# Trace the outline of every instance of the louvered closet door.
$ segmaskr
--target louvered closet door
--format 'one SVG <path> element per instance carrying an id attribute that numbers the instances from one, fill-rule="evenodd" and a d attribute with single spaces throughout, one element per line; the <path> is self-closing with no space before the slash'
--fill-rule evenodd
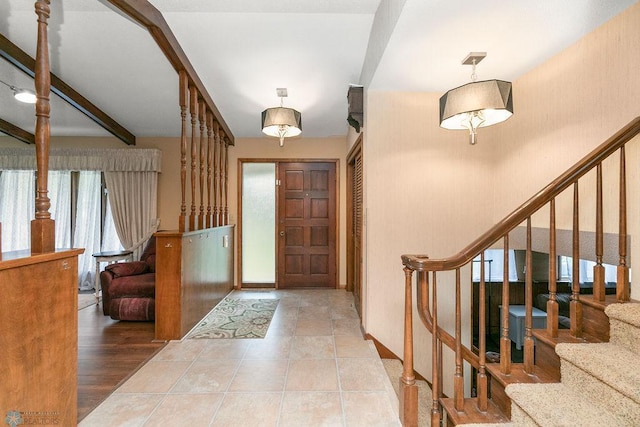
<path id="1" fill-rule="evenodd" d="M 362 286 L 362 252 L 363 230 L 363 162 L 361 149 L 357 148 L 353 155 L 349 160 L 350 190 L 350 226 L 352 241 L 348 243 L 352 251 L 349 257 L 348 276 L 352 282 L 351 286 L 354 296 L 356 309 L 361 313 Z"/>
<path id="2" fill-rule="evenodd" d="M 279 163 L 278 237 L 278 288 L 289 288 L 321 287 L 336 288 L 336 164 L 328 162 L 299 163 Z"/>

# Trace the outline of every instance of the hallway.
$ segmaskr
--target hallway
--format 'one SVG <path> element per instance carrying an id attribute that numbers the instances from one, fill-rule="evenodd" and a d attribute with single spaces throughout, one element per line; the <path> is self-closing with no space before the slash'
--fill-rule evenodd
<path id="1" fill-rule="evenodd" d="M 372 342 L 363 340 L 351 293 L 340 290 L 272 290 L 268 291 L 234 291 L 230 296 L 236 298 L 276 298 L 280 301 L 265 339 L 189 339 L 171 342 L 81 422 L 79 426 L 163 426 L 169 424 L 195 426 L 280 426 L 398 426 L 398 401 Z"/>

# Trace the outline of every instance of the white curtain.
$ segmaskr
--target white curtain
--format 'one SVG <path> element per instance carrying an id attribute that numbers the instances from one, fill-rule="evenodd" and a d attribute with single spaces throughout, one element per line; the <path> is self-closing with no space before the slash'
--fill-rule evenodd
<path id="1" fill-rule="evenodd" d="M 22 250 L 27 250 L 30 246 L 30 222 L 35 216 L 35 175 L 33 170 L 5 170 L 0 172 L 0 221 L 2 224 L 2 252 Z"/>
<path id="2" fill-rule="evenodd" d="M 107 171 L 105 175 L 107 189 L 109 193 L 114 221 L 116 230 L 125 249 L 134 251 L 134 259 L 139 259 L 143 249 L 143 245 L 158 228 L 159 222 L 157 215 L 157 172 L 135 172 Z"/>
<path id="3" fill-rule="evenodd" d="M 48 178 L 48 188 L 51 205 L 50 209 L 51 217 L 55 222 L 55 248 L 71 248 L 71 171 L 49 171 Z"/>
<path id="4" fill-rule="evenodd" d="M 102 238 L 101 251 L 105 252 L 108 251 L 121 251 L 124 249 L 118 236 L 115 226 L 111 209 L 110 199 L 107 193 L 107 204 L 106 208 L 104 221 L 103 226 Z"/>
<path id="5" fill-rule="evenodd" d="M 82 247 L 86 251 L 78 258 L 78 277 L 80 290 L 91 289 L 94 287 L 95 273 L 95 264 L 92 254 L 96 253 L 100 251 L 100 226 L 101 212 L 100 203 L 101 175 L 99 171 L 82 171 L 79 175 L 76 217 L 73 242 L 75 247 Z"/>

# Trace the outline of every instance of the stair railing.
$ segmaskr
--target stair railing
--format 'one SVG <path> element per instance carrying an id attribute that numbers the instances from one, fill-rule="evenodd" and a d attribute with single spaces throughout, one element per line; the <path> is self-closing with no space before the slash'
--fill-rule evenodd
<path id="1" fill-rule="evenodd" d="M 439 426 L 442 419 L 442 405 L 445 400 L 450 400 L 454 411 L 465 412 L 463 360 L 477 370 L 477 399 L 473 400 L 474 411 L 486 413 L 488 409 L 488 395 L 486 363 L 486 349 L 484 252 L 502 239 L 504 253 L 500 342 L 500 372 L 507 375 L 511 372 L 511 341 L 509 337 L 509 233 L 526 221 L 525 284 L 525 325 L 523 363 L 525 372 L 534 375 L 534 342 L 532 332 L 532 286 L 532 245 L 531 216 L 549 204 L 549 300 L 547 304 L 547 333 L 553 337 L 558 335 L 556 220 L 555 197 L 573 185 L 573 215 L 572 248 L 573 260 L 580 259 L 579 245 L 580 241 L 578 183 L 584 175 L 595 168 L 597 185 L 596 192 L 595 258 L 593 298 L 597 301 L 605 301 L 605 285 L 603 259 L 603 239 L 602 162 L 616 152 L 620 152 L 619 197 L 619 239 L 616 293 L 616 301 L 629 302 L 629 267 L 627 261 L 627 222 L 625 145 L 640 133 L 640 117 L 637 117 L 615 134 L 497 224 L 455 255 L 441 259 L 431 259 L 424 255 L 402 255 L 405 275 L 405 349 L 403 374 L 400 380 L 400 417 L 403 425 L 417 425 L 417 396 L 413 372 L 412 275 L 416 272 L 417 309 L 421 321 L 432 334 L 432 393 L 431 426 Z M 479 312 L 479 332 L 477 353 L 462 344 L 461 281 L 461 269 L 469 264 L 480 255 Z M 453 336 L 438 325 L 437 288 L 437 273 L 455 271 L 455 331 Z M 573 265 L 570 308 L 570 334 L 576 337 L 582 337 L 582 304 L 580 300 L 579 263 L 575 261 Z M 455 351 L 454 395 L 451 399 L 442 399 L 442 344 Z"/>

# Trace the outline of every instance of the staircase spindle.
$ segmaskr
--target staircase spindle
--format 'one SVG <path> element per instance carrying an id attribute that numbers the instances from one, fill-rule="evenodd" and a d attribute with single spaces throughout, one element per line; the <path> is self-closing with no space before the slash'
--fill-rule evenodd
<path id="1" fill-rule="evenodd" d="M 605 301 L 605 272 L 603 264 L 602 266 L 603 252 L 603 204 L 602 181 L 602 163 L 598 163 L 596 170 L 597 179 L 596 190 L 596 264 L 593 268 L 593 299 L 597 301 Z"/>
<path id="2" fill-rule="evenodd" d="M 480 255 L 480 276 L 479 299 L 480 299 L 479 308 L 479 367 L 477 375 L 477 386 L 478 408 L 481 412 L 486 412 L 488 405 L 488 393 L 486 369 L 486 310 L 485 265 L 485 254 L 483 250 Z"/>
<path id="3" fill-rule="evenodd" d="M 216 121 L 214 124 L 214 156 L 213 160 L 214 168 L 213 172 L 214 188 L 214 202 L 213 211 L 214 219 L 213 217 L 214 227 L 220 226 L 219 215 L 219 197 L 220 175 L 219 151 L 220 137 L 220 129 L 219 125 Z"/>
<path id="4" fill-rule="evenodd" d="M 198 96 L 196 86 L 190 86 L 190 100 L 191 128 L 191 203 L 191 207 L 189 219 L 189 231 L 192 231 L 196 229 L 196 174 L 197 152 L 197 126 L 198 104 Z"/>
<path id="5" fill-rule="evenodd" d="M 462 357 L 461 330 L 461 295 L 460 270 L 458 267 L 455 271 L 456 288 L 455 291 L 455 353 L 456 363 L 454 379 L 454 398 L 456 410 L 461 411 L 464 409 L 464 382 Z"/>
<path id="6" fill-rule="evenodd" d="M 212 199 L 212 168 L 213 154 L 212 150 L 213 132 L 213 115 L 210 110 L 207 113 L 207 205 L 206 222 L 205 227 L 209 228 L 213 227 L 211 197 Z"/>
<path id="7" fill-rule="evenodd" d="M 179 73 L 179 99 L 181 122 L 181 133 L 180 146 L 181 156 L 180 160 L 181 164 L 181 203 L 179 223 L 179 231 L 182 232 L 186 231 L 187 227 L 186 206 L 186 185 L 187 163 L 187 109 L 189 88 L 188 87 L 188 77 L 186 71 L 182 70 Z"/>
<path id="8" fill-rule="evenodd" d="M 627 214 L 626 191 L 626 165 L 625 146 L 620 147 L 620 154 L 619 203 L 619 263 L 617 270 L 616 298 L 618 302 L 628 302 L 630 299 L 629 276 L 629 269 L 627 263 Z"/>
<path id="9" fill-rule="evenodd" d="M 573 245 L 572 268 L 572 292 L 570 304 L 570 331 L 572 336 L 577 337 L 582 337 L 582 306 L 580 300 L 579 263 L 580 262 L 579 233 L 579 195 L 578 182 L 575 182 L 573 186 L 574 187 L 573 202 Z"/>
<path id="10" fill-rule="evenodd" d="M 413 270 L 405 266 L 405 305 L 404 328 L 404 342 L 403 373 L 399 380 L 400 394 L 399 392 L 400 415 L 403 426 L 418 426 L 418 389 L 415 383 L 415 379 L 413 363 L 413 343 L 412 304 L 413 300 L 411 291 Z"/>
<path id="11" fill-rule="evenodd" d="M 509 259 L 508 255 L 509 249 L 509 236 L 507 233 L 503 239 L 504 255 L 503 262 L 504 268 L 503 273 L 502 296 L 502 313 L 501 311 L 502 323 L 500 345 L 500 366 L 502 374 L 510 374 L 511 370 L 511 341 L 509 337 L 509 303 L 510 295 L 509 272 Z"/>
<path id="12" fill-rule="evenodd" d="M 531 224 L 531 217 L 528 217 L 526 227 L 526 259 L 525 296 L 525 325 L 524 348 L 524 353 L 523 357 L 524 365 L 524 370 L 529 374 L 534 374 L 534 342 L 532 334 L 532 324 L 533 320 L 532 315 L 532 300 L 533 284 L 532 247 Z"/>
<path id="13" fill-rule="evenodd" d="M 199 107 L 199 118 L 200 130 L 199 147 L 200 151 L 199 162 L 199 198 L 200 202 L 199 206 L 198 225 L 198 229 L 205 229 L 205 224 L 204 211 L 205 213 L 204 202 L 205 176 L 206 134 L 206 113 L 207 115 L 206 106 L 204 100 L 200 100 Z"/>
<path id="14" fill-rule="evenodd" d="M 432 323 L 433 327 L 432 332 L 432 397 L 431 420 L 431 426 L 440 426 L 441 415 L 439 401 L 441 391 L 440 360 L 438 357 L 438 340 L 437 333 L 438 329 L 437 306 L 437 290 L 436 271 L 433 272 L 432 301 Z"/>
<path id="15" fill-rule="evenodd" d="M 557 260 L 556 237 L 556 219 L 555 198 L 550 200 L 550 223 L 549 227 L 550 231 L 549 256 L 549 294 L 550 296 L 546 306 L 547 316 L 547 333 L 554 338 L 558 336 L 558 313 L 557 290 Z"/>

